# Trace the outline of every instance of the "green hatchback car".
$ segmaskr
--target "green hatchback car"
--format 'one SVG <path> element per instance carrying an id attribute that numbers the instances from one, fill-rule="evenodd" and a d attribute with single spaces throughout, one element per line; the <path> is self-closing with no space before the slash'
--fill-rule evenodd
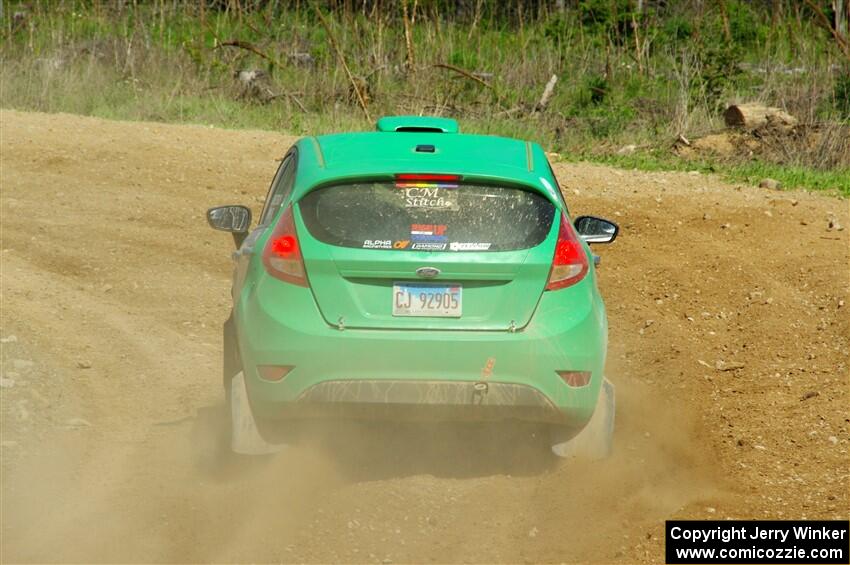
<path id="1" fill-rule="evenodd" d="M 302 138 L 285 154 L 270 187 L 258 224 L 252 228 L 251 211 L 245 206 L 219 206 L 207 211 L 210 226 L 234 234 L 233 312 L 224 325 L 224 385 L 231 416 L 231 445 L 237 453 L 268 453 L 293 440 L 291 431 L 321 419 L 362 419 L 391 421 L 513 421 L 529 423 L 546 430 L 555 454 L 600 457 L 610 453 L 614 419 L 614 387 L 604 377 L 608 322 L 595 276 L 595 258 L 587 244 L 613 242 L 619 230 L 614 223 L 588 215 L 572 220 L 542 148 L 534 143 L 501 137 L 461 134 L 455 120 L 427 117 L 384 117 L 377 122 L 377 131 Z"/>

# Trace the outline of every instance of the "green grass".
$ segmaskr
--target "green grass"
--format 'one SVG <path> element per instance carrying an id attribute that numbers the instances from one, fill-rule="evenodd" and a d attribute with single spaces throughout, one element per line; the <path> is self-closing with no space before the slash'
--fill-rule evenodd
<path id="1" fill-rule="evenodd" d="M 649 171 L 698 171 L 702 173 L 716 174 L 729 181 L 750 184 L 757 184 L 762 180 L 768 178 L 779 181 L 783 189 L 800 189 L 833 191 L 844 196 L 850 196 L 850 167 L 830 170 L 821 170 L 799 166 L 784 165 L 759 161 L 751 161 L 740 163 L 725 163 L 702 160 L 685 160 L 669 154 L 647 152 L 628 155 L 603 155 L 587 156 L 586 160 L 614 166 L 619 168 Z M 575 160 L 575 156 L 567 159 Z"/>
<path id="2" fill-rule="evenodd" d="M 817 160 L 804 152 L 775 161 L 684 161 L 667 149 L 680 133 L 692 139 L 723 127 L 720 111 L 728 100 L 759 100 L 783 107 L 811 122 L 826 123 L 847 118 L 850 69 L 845 69 L 829 35 L 805 18 L 798 20 L 788 4 L 785 18 L 774 18 L 771 11 L 740 0 L 726 0 L 733 42 L 726 42 L 717 3 L 670 3 L 664 8 L 650 7 L 638 21 L 644 38 L 651 38 L 639 66 L 635 57 L 631 5 L 628 0 L 582 0 L 562 14 L 543 0 L 521 14 L 498 3 L 482 3 L 484 11 L 477 20 L 447 1 L 420 2 L 412 30 L 415 68 L 406 72 L 407 52 L 399 7 L 368 16 L 359 0 L 352 0 L 336 10 L 324 10 L 352 72 L 368 82 L 371 118 L 394 114 L 434 114 L 458 118 L 464 130 L 533 140 L 572 159 L 582 159 L 631 168 L 715 171 L 732 180 L 754 183 L 769 175 L 787 186 L 848 192 L 849 142 L 833 144 L 836 158 Z M 8 16 L 0 24 L 0 107 L 91 115 L 104 118 L 204 124 L 222 127 L 275 130 L 296 135 L 371 128 L 353 98 L 349 82 L 314 11 L 304 2 L 256 3 L 257 9 L 199 11 L 199 3 L 125 3 L 122 11 L 112 4 L 67 0 L 61 3 L 4 1 L 4 14 L 25 13 L 22 23 Z M 239 69 L 261 69 L 268 73 L 267 87 L 280 96 L 265 104 L 243 98 L 232 74 Z M 551 74 L 561 77 L 545 114 L 531 112 Z M 433 64 L 445 63 L 485 75 L 490 88 Z M 274 62 L 245 50 L 220 45 L 221 40 L 250 41 Z M 616 150 L 632 143 L 642 150 L 624 158 Z M 297 65 L 292 55 L 309 53 L 311 65 Z M 782 70 L 798 67 L 808 69 L 802 74 Z M 693 17 L 696 4 L 703 6 L 700 18 Z M 839 167 L 825 168 L 824 163 L 839 162 Z M 765 65 L 779 71 L 763 73 Z"/>

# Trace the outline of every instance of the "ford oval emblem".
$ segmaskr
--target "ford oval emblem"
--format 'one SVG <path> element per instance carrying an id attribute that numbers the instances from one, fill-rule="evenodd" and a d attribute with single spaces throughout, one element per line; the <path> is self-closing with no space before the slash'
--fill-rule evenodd
<path id="1" fill-rule="evenodd" d="M 421 277 L 426 278 L 432 278 L 436 277 L 441 273 L 440 269 L 433 267 L 421 267 L 416 270 L 416 274 Z"/>

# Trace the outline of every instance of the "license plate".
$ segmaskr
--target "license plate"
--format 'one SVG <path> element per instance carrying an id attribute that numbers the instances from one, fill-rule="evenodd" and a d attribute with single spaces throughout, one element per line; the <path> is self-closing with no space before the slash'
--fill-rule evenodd
<path id="1" fill-rule="evenodd" d="M 455 284 L 397 283 L 393 284 L 392 311 L 393 316 L 434 317 L 460 317 L 462 312 L 462 285 Z"/>

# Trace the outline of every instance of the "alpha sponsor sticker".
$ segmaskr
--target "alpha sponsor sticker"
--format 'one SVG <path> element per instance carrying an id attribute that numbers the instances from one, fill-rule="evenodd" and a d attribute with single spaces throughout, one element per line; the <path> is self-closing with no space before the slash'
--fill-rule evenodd
<path id="1" fill-rule="evenodd" d="M 450 250 L 455 251 L 484 251 L 489 250 L 492 244 L 490 243 L 464 242 L 451 242 L 449 245 Z"/>
<path id="2" fill-rule="evenodd" d="M 412 224 L 410 228 L 411 241 L 415 243 L 443 243 L 447 241 L 446 231 L 448 226 L 441 224 Z"/>
<path id="3" fill-rule="evenodd" d="M 453 190 L 459 185 L 442 184 L 400 183 L 395 186 L 404 191 L 405 208 L 446 210 L 457 211 L 459 208 L 456 195 Z"/>
<path id="4" fill-rule="evenodd" d="M 362 247 L 368 249 L 393 249 L 393 240 L 364 240 Z"/>

